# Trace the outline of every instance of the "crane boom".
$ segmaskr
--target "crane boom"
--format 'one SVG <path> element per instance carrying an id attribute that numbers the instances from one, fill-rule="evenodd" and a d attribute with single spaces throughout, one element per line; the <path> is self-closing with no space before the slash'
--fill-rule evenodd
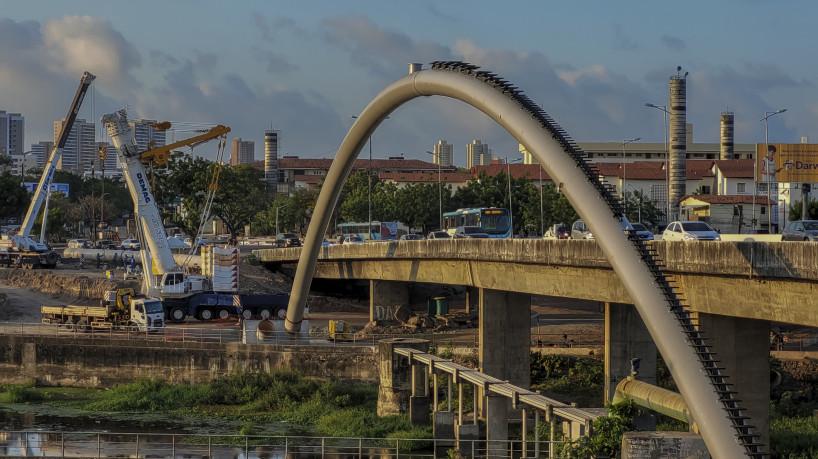
<path id="1" fill-rule="evenodd" d="M 20 229 L 18 235 L 25 238 L 29 238 L 30 232 L 38 214 L 44 198 L 48 192 L 56 166 L 60 159 L 65 145 L 89 86 L 93 82 L 96 77 L 92 74 L 86 71 L 82 77 L 80 83 L 65 120 L 61 128 L 57 142 L 52 150 L 50 154 L 37 188 L 34 193 L 29 209 L 24 219 Z"/>
<path id="2" fill-rule="evenodd" d="M 149 163 L 154 167 L 162 166 L 167 163 L 171 151 L 183 147 L 194 147 L 211 140 L 225 135 L 231 131 L 229 127 L 221 125 L 217 125 L 206 132 L 197 136 L 192 137 L 167 145 L 146 150 L 141 155 L 142 161 Z"/>

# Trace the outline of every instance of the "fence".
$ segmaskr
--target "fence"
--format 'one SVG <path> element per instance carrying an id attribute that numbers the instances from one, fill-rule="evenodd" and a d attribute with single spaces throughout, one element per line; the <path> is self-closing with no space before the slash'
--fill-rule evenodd
<path id="1" fill-rule="evenodd" d="M 289 436 L 246 436 L 181 434 L 7 431 L 0 433 L 0 456 L 77 457 L 186 458 L 230 459 L 317 458 L 397 458 L 412 459 L 446 457 L 449 450 L 454 450 L 458 440 L 412 439 L 396 438 L 388 439 L 366 438 Z M 525 443 L 525 456 L 523 452 L 524 443 L 520 440 L 497 441 L 487 444 L 486 440 L 459 441 L 465 455 L 474 458 L 490 457 L 495 458 L 548 457 L 550 442 L 542 441 L 529 441 Z"/>

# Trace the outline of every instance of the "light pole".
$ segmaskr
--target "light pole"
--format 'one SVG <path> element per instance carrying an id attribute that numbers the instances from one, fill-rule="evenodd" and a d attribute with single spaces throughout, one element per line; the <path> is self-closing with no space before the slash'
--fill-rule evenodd
<path id="1" fill-rule="evenodd" d="M 368 144 L 369 142 L 369 159 L 368 182 L 368 226 L 367 231 L 368 239 L 372 239 L 371 227 L 372 221 L 372 191 L 371 186 L 372 164 L 372 138 L 370 134 Z M 359 117 L 356 115 L 352 115 L 351 118 L 356 119 Z M 383 119 L 388 119 L 391 117 L 387 116 L 387 117 Z"/>
<path id="2" fill-rule="evenodd" d="M 442 183 L 441 162 L 440 153 L 434 153 L 430 151 L 426 151 L 426 153 L 433 155 L 434 158 L 436 158 L 438 166 L 439 195 L 439 202 L 440 224 L 439 229 L 443 230 L 443 222 L 442 199 Z"/>
<path id="3" fill-rule="evenodd" d="M 276 209 L 276 234 L 279 234 L 279 210 L 282 208 L 287 206 L 289 204 L 284 204 L 280 206 L 277 206 Z"/>
<path id="4" fill-rule="evenodd" d="M 765 173 L 767 185 L 768 209 L 767 208 L 768 220 L 768 230 L 769 234 L 772 234 L 771 213 L 771 176 L 770 165 L 768 162 L 765 166 Z M 765 112 L 765 116 L 759 121 L 763 121 L 765 126 L 765 148 L 769 149 L 768 132 L 768 118 L 775 115 L 786 112 L 786 107 L 772 112 Z M 755 182 L 754 184 L 753 216 L 755 217 Z M 772 165 L 772 173 L 775 174 L 775 167 Z M 757 160 L 753 162 L 757 169 Z M 754 183 L 756 179 L 754 176 Z"/>
<path id="5" fill-rule="evenodd" d="M 666 206 L 665 219 L 669 224 L 670 218 L 670 207 L 669 184 L 669 159 L 668 136 L 668 121 L 667 121 L 669 113 L 666 105 L 657 105 L 650 103 L 645 103 L 645 107 L 654 108 L 660 110 L 664 113 L 664 125 L 663 125 L 665 137 L 665 154 L 666 162 L 665 166 L 666 178 L 666 185 L 665 189 L 666 193 Z"/>
<path id="6" fill-rule="evenodd" d="M 513 240 L 514 234 L 513 217 L 513 213 L 512 192 L 511 183 L 510 164 L 513 162 L 518 162 L 523 158 L 518 158 L 511 161 L 510 162 L 507 156 L 506 157 L 507 172 L 508 184 L 509 212 L 510 222 L 511 237 Z"/>
<path id="7" fill-rule="evenodd" d="M 543 168 L 540 164 L 539 171 L 539 176 L 540 198 L 540 210 L 541 230 L 540 237 L 544 237 L 544 226 L 543 203 L 543 195 L 542 172 Z"/>
<path id="8" fill-rule="evenodd" d="M 627 206 L 626 193 L 625 189 L 626 181 L 626 150 L 625 146 L 630 143 L 641 140 L 641 137 L 637 137 L 629 140 L 624 140 L 622 144 L 623 164 L 622 194 L 623 206 L 623 211 L 626 216 Z"/>

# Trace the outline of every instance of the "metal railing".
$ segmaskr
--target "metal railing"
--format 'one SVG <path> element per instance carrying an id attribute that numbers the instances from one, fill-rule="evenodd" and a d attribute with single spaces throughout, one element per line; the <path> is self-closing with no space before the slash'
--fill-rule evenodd
<path id="1" fill-rule="evenodd" d="M 449 451 L 460 447 L 463 453 L 472 458 L 495 458 L 548 457 L 547 453 L 552 442 L 540 441 L 505 440 L 501 441 L 388 438 L 387 439 L 338 437 L 217 435 L 89 432 L 5 431 L 0 433 L 0 456 L 71 457 L 192 458 L 226 459 L 311 458 L 399 458 L 412 459 L 446 457 Z"/>

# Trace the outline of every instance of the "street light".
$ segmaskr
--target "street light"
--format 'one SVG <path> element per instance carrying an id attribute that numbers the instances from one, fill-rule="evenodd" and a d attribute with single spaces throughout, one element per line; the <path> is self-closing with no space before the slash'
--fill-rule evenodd
<path id="1" fill-rule="evenodd" d="M 510 224 L 511 236 L 512 240 L 514 236 L 513 213 L 512 197 L 511 190 L 512 192 L 511 183 L 510 164 L 513 162 L 518 162 L 522 160 L 522 158 L 517 158 L 511 161 L 509 161 L 507 156 L 505 157 L 506 161 L 507 168 L 508 186 L 509 210 Z"/>
<path id="2" fill-rule="evenodd" d="M 371 224 L 372 226 L 372 191 L 371 186 L 372 164 L 372 138 L 370 134 L 368 144 L 369 142 L 369 160 L 368 183 L 368 227 L 367 229 L 368 239 L 372 239 Z M 356 119 L 359 117 L 356 115 L 352 115 L 351 118 Z M 387 116 L 387 117 L 383 119 L 388 119 L 391 117 Z"/>
<path id="3" fill-rule="evenodd" d="M 666 163 L 665 167 L 666 177 L 666 209 L 665 218 L 668 223 L 670 220 L 670 205 L 669 182 L 669 159 L 668 136 L 668 117 L 669 113 L 666 105 L 657 105 L 650 103 L 645 103 L 645 107 L 654 108 L 660 110 L 664 113 L 664 125 L 663 125 L 665 137 L 665 153 Z"/>
<path id="4" fill-rule="evenodd" d="M 622 144 L 623 160 L 623 171 L 622 188 L 623 210 L 626 215 L 627 208 L 627 204 L 625 187 L 626 183 L 626 151 L 625 146 L 630 143 L 641 140 L 641 137 L 637 137 L 629 140 L 624 140 Z"/>
<path id="5" fill-rule="evenodd" d="M 442 198 L 442 181 L 441 166 L 441 162 L 440 153 L 434 153 L 430 151 L 425 152 L 434 156 L 437 160 L 438 167 L 439 195 L 439 202 L 440 207 L 439 211 L 440 215 L 440 224 L 439 229 L 443 230 L 443 221 Z"/>
<path id="6" fill-rule="evenodd" d="M 540 198 L 540 214 L 541 226 L 541 230 L 540 237 L 544 236 L 544 226 L 543 203 L 543 195 L 542 172 L 543 168 L 540 164 L 539 171 L 539 176 Z"/>
<path id="7" fill-rule="evenodd" d="M 284 204 L 280 206 L 277 206 L 276 209 L 276 234 L 279 234 L 279 210 L 282 208 L 287 206 L 289 204 Z"/>
<path id="8" fill-rule="evenodd" d="M 768 217 L 768 230 L 770 234 L 772 234 L 771 213 L 771 175 L 769 169 L 769 163 L 765 167 L 767 187 L 768 207 L 767 211 Z M 769 148 L 768 133 L 768 118 L 787 111 L 788 109 L 784 108 L 771 112 L 765 112 L 765 116 L 759 121 L 763 121 L 765 125 L 765 148 Z M 753 217 L 755 217 L 755 181 L 757 176 L 757 172 L 754 179 Z M 757 158 L 754 162 L 755 169 L 757 169 Z M 775 173 L 775 168 L 773 165 L 773 173 Z"/>

